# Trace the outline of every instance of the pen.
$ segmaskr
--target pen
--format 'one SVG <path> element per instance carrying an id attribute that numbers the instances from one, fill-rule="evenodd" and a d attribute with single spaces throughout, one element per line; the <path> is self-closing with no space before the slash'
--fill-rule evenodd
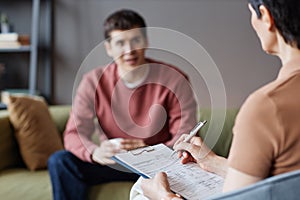
<path id="1" fill-rule="evenodd" d="M 204 120 L 203 122 L 199 121 L 201 122 L 198 122 L 190 132 L 188 136 L 184 139 L 184 142 L 189 142 L 191 139 L 193 137 L 197 134 L 201 127 L 203 127 L 206 123 L 208 121 Z"/>
<path id="2" fill-rule="evenodd" d="M 188 136 L 185 138 L 183 142 L 188 142 L 192 139 L 191 138 L 195 136 L 202 126 L 203 127 L 206 123 L 208 121 L 204 120 L 202 123 L 201 121 L 196 124 L 190 132 Z M 174 151 L 171 155 L 172 158 L 177 152 L 178 151 Z"/>

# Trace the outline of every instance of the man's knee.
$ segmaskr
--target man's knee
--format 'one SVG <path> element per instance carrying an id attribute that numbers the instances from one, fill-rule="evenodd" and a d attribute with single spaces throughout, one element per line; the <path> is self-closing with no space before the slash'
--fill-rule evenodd
<path id="1" fill-rule="evenodd" d="M 59 151 L 58 151 L 54 153 L 49 157 L 48 162 L 48 166 L 49 170 L 51 167 L 52 169 L 57 167 L 60 166 L 64 165 L 64 164 L 66 160 L 70 160 L 71 156 L 72 156 L 71 153 L 65 150 L 61 150 Z"/>

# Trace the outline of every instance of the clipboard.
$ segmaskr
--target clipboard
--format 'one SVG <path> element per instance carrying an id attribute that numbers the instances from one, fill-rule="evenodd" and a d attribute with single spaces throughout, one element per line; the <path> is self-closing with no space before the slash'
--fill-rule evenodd
<path id="1" fill-rule="evenodd" d="M 224 180 L 223 178 L 215 174 L 202 170 L 199 165 L 195 163 L 181 164 L 180 159 L 176 159 L 171 156 L 174 151 L 162 143 L 157 145 L 144 147 L 123 153 L 119 153 L 112 157 L 113 160 L 122 165 L 133 172 L 136 173 L 145 178 L 150 178 L 154 177 L 156 173 L 161 172 L 166 172 L 168 176 L 168 180 L 172 191 L 179 194 L 186 199 L 193 200 L 201 200 L 212 196 L 221 193 L 222 191 Z"/>
<path id="2" fill-rule="evenodd" d="M 127 153 L 122 153 L 116 155 L 112 157 L 112 161 L 113 160 L 119 164 L 123 166 L 134 173 L 135 173 L 143 177 L 144 178 L 152 178 L 148 176 L 139 171 L 129 164 L 128 164 L 121 158 L 119 158 L 121 154 L 131 153 L 133 156 L 137 156 L 143 153 L 144 152 L 149 152 L 154 151 L 154 148 L 152 146 L 149 146 L 145 147 L 139 148 L 129 151 L 125 152 Z"/>

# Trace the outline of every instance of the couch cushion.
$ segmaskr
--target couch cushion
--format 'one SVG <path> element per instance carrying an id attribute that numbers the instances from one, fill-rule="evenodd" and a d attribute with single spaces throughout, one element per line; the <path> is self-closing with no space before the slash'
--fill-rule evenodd
<path id="1" fill-rule="evenodd" d="M 50 178 L 47 170 L 41 170 L 33 172 L 26 169 L 18 168 L 14 168 L 16 169 L 11 169 L 0 172 L 0 199 L 11 200 L 21 199 L 24 200 L 52 200 L 52 192 Z M 114 182 L 110 183 L 102 184 L 95 186 L 91 187 L 89 194 L 89 199 L 94 200 L 111 199 L 116 200 L 120 200 L 129 199 L 129 193 L 132 186 L 134 182 Z"/>
<path id="2" fill-rule="evenodd" d="M 89 195 L 88 199 L 93 200 L 111 199 L 116 200 L 120 200 L 129 199 L 129 196 L 130 190 L 134 183 L 132 182 L 113 182 L 109 183 L 106 183 L 91 187 L 90 192 L 89 190 Z"/>
<path id="3" fill-rule="evenodd" d="M 39 98 L 29 97 L 24 96 L 22 97 L 18 97 L 10 96 L 8 104 L 9 118 L 13 125 L 15 130 L 15 134 L 19 145 L 22 157 L 27 167 L 31 170 L 35 170 L 45 168 L 47 165 L 47 160 L 50 155 L 54 152 L 63 148 L 62 142 L 59 135 L 56 127 L 50 115 L 47 104 Z"/>
<path id="4" fill-rule="evenodd" d="M 16 169 L 5 170 L 0 173 L 1 178 L 0 179 L 0 199 L 11 200 L 21 199 L 24 200 L 52 200 L 52 194 L 50 181 L 48 173 L 46 170 L 43 170 L 32 172 L 26 169 L 21 169 L 14 168 Z"/>

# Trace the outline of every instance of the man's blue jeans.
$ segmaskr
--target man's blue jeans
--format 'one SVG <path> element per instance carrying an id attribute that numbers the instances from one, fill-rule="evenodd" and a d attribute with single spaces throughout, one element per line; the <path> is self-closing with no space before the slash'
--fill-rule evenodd
<path id="1" fill-rule="evenodd" d="M 99 164 L 95 164 L 83 161 L 78 158 L 68 151 L 63 150 L 55 153 L 49 158 L 48 163 L 48 169 L 52 183 L 53 195 L 53 200 L 82 200 L 87 199 L 87 195 L 89 187 L 90 186 L 113 181 L 136 181 L 139 177 L 137 174 L 120 171 L 112 168 L 108 166 L 103 166 Z"/>

